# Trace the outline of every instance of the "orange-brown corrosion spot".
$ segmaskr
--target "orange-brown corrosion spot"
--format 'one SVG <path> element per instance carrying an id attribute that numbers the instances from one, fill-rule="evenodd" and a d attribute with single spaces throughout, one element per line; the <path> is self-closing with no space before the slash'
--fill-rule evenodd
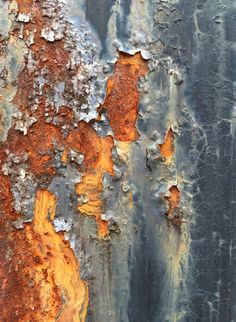
<path id="1" fill-rule="evenodd" d="M 103 236 L 107 234 L 107 222 L 100 219 L 103 212 L 102 192 L 103 188 L 102 182 L 103 174 L 106 172 L 112 175 L 114 174 L 112 156 L 112 150 L 114 143 L 112 138 L 108 136 L 103 138 L 99 137 L 94 129 L 88 124 L 84 122 L 79 122 L 79 129 L 72 130 L 66 139 L 64 139 L 58 127 L 46 123 L 40 118 L 31 128 L 27 136 L 20 134 L 18 136 L 14 130 L 9 131 L 10 135 L 7 144 L 7 148 L 14 151 L 15 153 L 20 154 L 26 151 L 29 157 L 28 162 L 29 168 L 35 176 L 40 178 L 43 175 L 47 175 L 48 179 L 57 173 L 54 164 L 54 153 L 55 145 L 63 147 L 64 151 L 61 157 L 62 163 L 67 163 L 69 150 L 71 149 L 84 155 L 84 175 L 77 191 L 78 194 L 86 195 L 89 200 L 87 207 L 78 207 L 82 213 L 95 216 L 98 226 L 99 235 Z M 94 199 L 98 205 L 96 208 L 94 205 Z M 90 211 L 85 208 L 90 206 Z M 94 196 L 93 191 L 97 191 Z"/>
<path id="2" fill-rule="evenodd" d="M 31 11 L 31 8 L 34 3 L 34 0 L 17 0 L 18 8 L 20 13 L 27 14 Z"/>
<path id="3" fill-rule="evenodd" d="M 166 215 L 167 215 L 168 220 L 170 220 L 174 226 L 175 226 L 179 227 L 181 224 L 181 218 L 179 209 L 180 197 L 180 192 L 177 186 L 173 185 L 175 186 L 171 186 L 169 190 L 169 196 L 166 196 L 165 199 L 167 200 L 169 205 L 168 210 Z"/>
<path id="4" fill-rule="evenodd" d="M 103 138 L 97 137 L 97 140 L 91 142 L 91 146 L 96 145 L 94 148 L 97 152 L 97 158 L 96 162 L 91 162 L 86 172 L 83 177 L 81 182 L 77 186 L 76 192 L 82 200 L 78 207 L 80 212 L 91 216 L 95 216 L 98 227 L 99 236 L 104 237 L 108 232 L 108 223 L 100 218 L 103 212 L 103 203 L 102 199 L 103 183 L 102 181 L 104 172 L 108 172 L 110 175 L 114 175 L 112 156 L 113 139 L 109 137 Z"/>
<path id="5" fill-rule="evenodd" d="M 55 214 L 56 200 L 52 194 L 45 190 L 39 190 L 36 197 L 35 216 L 32 224 L 25 225 L 24 229 L 18 230 L 13 228 L 12 221 L 17 219 L 21 216 L 13 209 L 13 198 L 10 177 L 4 175 L 0 170 L 0 312 L 0 321 L 12 321 L 23 322 L 28 321 L 67 322 L 84 322 L 88 303 L 88 291 L 86 283 L 80 279 L 79 266 L 69 244 L 64 238 L 63 234 L 56 233 L 52 224 L 52 220 Z M 17 0 L 19 13 L 30 14 L 31 20 L 22 28 L 16 25 L 11 31 L 11 39 L 16 40 L 23 36 L 25 41 L 29 41 L 29 35 L 34 34 L 34 42 L 30 47 L 31 52 L 34 63 L 34 73 L 26 63 L 25 67 L 17 81 L 17 92 L 13 101 L 18 107 L 20 111 L 36 118 L 37 122 L 32 125 L 25 136 L 15 129 L 14 121 L 8 133 L 8 138 L 0 147 L 0 169 L 2 169 L 6 156 L 6 150 L 18 155 L 26 152 L 28 156 L 27 169 L 33 176 L 36 184 L 45 186 L 57 172 L 55 165 L 55 156 L 58 148 L 74 150 L 85 154 L 85 172 L 100 162 L 104 158 L 98 150 L 96 143 L 92 144 L 95 136 L 90 125 L 81 125 L 81 131 L 71 131 L 71 139 L 64 139 L 59 127 L 45 123 L 45 109 L 46 101 L 54 87 L 60 80 L 64 80 L 66 89 L 71 87 L 71 80 L 79 71 L 69 71 L 65 67 L 70 59 L 70 49 L 66 49 L 63 39 L 51 44 L 41 37 L 42 29 L 50 25 L 50 19 L 42 15 L 42 1 L 24 0 Z M 43 69 L 48 73 L 47 82 L 42 89 L 42 94 L 38 99 L 37 110 L 30 109 L 35 92 L 35 83 L 38 76 Z M 73 116 L 68 107 L 63 107 L 58 114 L 58 125 L 65 123 L 72 124 Z"/>
<path id="6" fill-rule="evenodd" d="M 140 53 L 137 53 L 133 56 L 120 52 L 118 61 L 116 62 L 113 76 L 108 80 L 106 98 L 103 107 L 107 109 L 108 116 L 112 130 L 113 130 L 115 138 L 120 141 L 134 141 L 138 136 L 136 128 L 136 123 L 138 111 L 139 95 L 137 84 L 139 78 L 147 74 L 148 70 L 147 63 L 142 57 Z"/>
<path id="7" fill-rule="evenodd" d="M 93 169 L 101 169 L 106 172 L 110 174 L 114 174 L 113 167 L 113 162 L 111 156 L 112 149 L 114 144 L 112 137 L 108 136 L 103 138 L 98 136 L 97 132 L 90 125 L 85 122 L 79 122 L 79 129 L 74 130 L 70 132 L 66 140 L 66 146 L 65 144 L 66 149 L 73 149 L 84 154 L 84 163 L 86 170 Z"/>
<path id="8" fill-rule="evenodd" d="M 178 186 L 172 186 L 169 190 L 169 196 L 165 198 L 168 200 L 169 204 L 169 209 L 172 210 L 175 208 L 178 208 L 180 199 L 180 193 L 178 188 L 176 187 Z"/>
<path id="9" fill-rule="evenodd" d="M 64 139 L 58 126 L 54 126 L 46 123 L 44 118 L 45 112 L 46 98 L 51 95 L 55 85 L 60 81 L 65 82 L 65 89 L 69 92 L 73 85 L 72 80 L 80 72 L 80 67 L 70 70 L 65 67 L 71 60 L 71 49 L 65 46 L 65 42 L 66 36 L 62 39 L 55 42 L 48 42 L 41 35 L 42 29 L 50 25 L 50 20 L 42 14 L 42 9 L 40 1 L 35 1 L 33 4 L 28 6 L 31 16 L 30 22 L 24 25 L 23 36 L 25 40 L 29 40 L 29 35 L 34 34 L 34 41 L 30 47 L 36 70 L 47 70 L 47 82 L 42 88 L 43 95 L 39 99 L 39 103 L 37 109 L 32 115 L 38 120 L 30 129 L 27 136 L 16 134 L 12 128 L 9 132 L 9 136 L 7 148 L 17 154 L 27 151 L 29 157 L 28 162 L 29 169 L 39 181 L 43 178 L 48 181 L 58 172 L 54 165 L 55 157 L 55 148 L 59 147 L 65 149 L 60 159 L 65 165 L 68 161 L 68 155 L 71 149 L 79 153 L 83 153 L 84 157 L 83 167 L 80 169 L 84 174 L 83 179 L 87 183 L 86 175 L 90 180 L 90 176 L 94 176 L 93 185 L 80 193 L 90 195 L 89 191 L 93 190 L 95 183 L 98 190 L 97 198 L 101 198 L 102 192 L 100 188 L 102 184 L 102 177 L 105 172 L 113 174 L 111 154 L 111 150 L 113 146 L 113 142 L 112 138 L 100 138 L 90 124 L 84 122 L 80 122 L 78 128 L 69 132 L 67 139 Z M 29 103 L 35 95 L 34 91 L 36 76 L 26 63 L 26 65 L 18 80 L 18 87 L 17 92 L 14 98 L 14 102 L 19 108 L 21 112 L 28 113 L 29 109 Z M 140 76 L 144 67 L 144 62 L 140 55 L 128 56 L 131 64 L 131 68 L 125 68 L 128 64 L 126 55 L 122 54 L 124 65 L 122 78 L 126 77 L 125 73 L 129 76 L 128 83 L 131 83 L 128 97 L 132 97 L 132 93 L 137 91 L 137 72 Z M 57 124 L 61 126 L 66 124 L 71 125 L 74 121 L 73 111 L 65 106 L 60 108 L 57 115 Z M 103 203 L 101 199 L 99 208 L 94 208 L 93 214 L 96 218 L 99 228 L 100 235 L 105 235 L 107 224 L 101 218 Z M 16 0 L 22 13 L 30 2 L 30 0 Z M 49 117 L 54 117 L 54 109 L 47 105 L 47 113 Z M 112 97 L 114 97 L 114 92 L 115 88 L 112 88 L 113 92 Z M 133 75 L 128 75 L 130 70 Z M 138 100 L 138 92 L 135 99 Z M 114 79 L 116 85 L 118 80 Z"/>
<path id="10" fill-rule="evenodd" d="M 172 129 L 170 127 L 166 135 L 164 143 L 159 145 L 160 150 L 161 154 L 169 160 L 171 159 L 174 153 L 174 133 Z"/>
<path id="11" fill-rule="evenodd" d="M 68 159 L 68 151 L 65 149 L 63 152 L 62 157 L 61 155 L 61 160 L 63 163 L 67 163 Z"/>
<path id="12" fill-rule="evenodd" d="M 95 216 L 98 227 L 98 232 L 101 237 L 104 237 L 108 232 L 108 226 L 107 222 L 101 219 L 102 209 L 102 205 L 103 205 L 101 196 L 103 191 L 102 178 L 103 174 L 101 171 L 95 172 L 97 171 L 91 171 L 91 173 L 86 173 L 83 177 L 82 182 L 77 185 L 77 194 L 85 197 L 85 202 L 79 205 L 78 207 L 81 213 L 92 216 Z"/>
<path id="13" fill-rule="evenodd" d="M 64 238 L 63 234 L 56 233 L 52 224 L 56 208 L 56 199 L 53 194 L 45 190 L 39 190 L 36 195 L 35 214 L 32 224 L 26 224 L 23 230 L 12 230 L 11 226 L 6 227 L 6 224 L 0 227 L 0 238 L 4 245 L 7 258 L 0 262 L 0 279 L 3 283 L 0 289 L 0 309 L 1 321 L 14 321 L 23 322 L 27 321 L 68 322 L 84 322 L 86 314 L 88 302 L 88 291 L 86 283 L 80 279 L 79 265 L 69 244 Z M 3 231 L 4 227 L 8 228 L 8 234 Z M 1 256 L 3 251 L 1 246 L 0 250 Z"/>
<path id="14" fill-rule="evenodd" d="M 42 279 L 42 271 L 46 270 L 47 272 L 48 279 L 54 280 L 63 300 L 61 311 L 58 313 L 57 320 L 62 322 L 66 321 L 77 322 L 81 322 L 85 319 L 88 301 L 88 292 L 86 283 L 80 279 L 78 263 L 68 243 L 64 239 L 63 235 L 56 233 L 51 221 L 54 219 L 56 208 L 56 198 L 49 192 L 45 190 L 38 190 L 36 198 L 35 215 L 33 223 L 33 229 L 36 234 L 40 236 L 42 240 L 41 242 L 33 241 L 39 253 L 38 258 L 41 254 L 42 263 L 36 270 L 35 280 L 41 283 L 41 302 L 45 308 L 51 299 L 49 291 L 53 286 L 44 279 Z M 49 249 L 51 253 L 47 253 Z M 30 231 L 28 236 L 31 236 Z"/>
<path id="15" fill-rule="evenodd" d="M 35 176 L 39 177 L 43 175 L 51 176 L 55 174 L 55 169 L 53 164 L 55 144 L 62 147 L 65 143 L 61 134 L 60 129 L 55 126 L 46 123 L 40 118 L 31 128 L 26 136 L 18 133 L 12 129 L 9 132 L 8 140 L 6 146 L 10 150 L 15 152 L 13 153 L 20 154 L 26 152 L 28 153 L 28 165 L 30 170 Z"/>

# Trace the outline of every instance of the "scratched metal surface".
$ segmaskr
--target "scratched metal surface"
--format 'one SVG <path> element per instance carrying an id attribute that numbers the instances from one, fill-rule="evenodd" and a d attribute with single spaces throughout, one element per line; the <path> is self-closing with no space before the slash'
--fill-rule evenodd
<path id="1" fill-rule="evenodd" d="M 60 1 L 62 18 L 61 26 L 53 15 L 54 29 L 45 29 L 41 36 L 46 42 L 62 44 L 63 38 L 60 33 L 67 21 L 66 48 L 74 48 L 70 41 L 78 46 L 68 54 L 72 65 L 61 64 L 62 76 L 56 75 L 58 82 L 53 81 L 51 92 L 43 92 L 49 103 L 54 102 L 54 117 L 63 105 L 67 105 L 74 114 L 73 125 L 66 118 L 63 124 L 45 117 L 47 124 L 60 128 L 63 138 L 56 134 L 57 140 L 50 155 L 57 170 L 53 175 L 46 173 L 45 178 L 41 170 L 24 167 L 31 155 L 15 159 L 20 154 L 11 146 L 16 130 L 26 135 L 40 122 L 37 113 L 25 118 L 18 114 L 20 103 L 39 104 L 31 98 L 23 100 L 24 86 L 31 88 L 31 77 L 24 74 L 23 81 L 19 81 L 26 60 L 29 71 L 34 69 L 30 46 L 22 30 L 32 17 L 43 8 L 38 3 L 34 12 L 35 1 L 29 1 L 27 11 L 20 0 L 2 3 L 0 7 L 0 25 L 2 38 L 8 43 L 6 51 L 10 53 L 0 58 L 1 74 L 6 68 L 8 87 L 1 84 L 1 151 L 2 182 L 9 179 L 14 210 L 21 214 L 11 219 L 15 230 L 23 231 L 32 224 L 36 192 L 43 188 L 57 197 L 57 208 L 55 218 L 51 220 L 56 234 L 64 234 L 79 264 L 79 280 L 86 281 L 89 296 L 85 317 L 70 316 L 68 321 L 106 322 L 229 322 L 236 321 L 235 269 L 235 150 L 235 114 L 236 4 L 229 0 L 164 0 L 120 0 L 70 0 Z M 121 77 L 118 62 L 128 58 L 127 69 L 134 64 L 129 58 L 140 53 L 139 64 L 146 62 L 149 71 L 138 79 L 139 98 L 136 125 L 138 136 L 131 140 L 119 138 L 113 123 L 122 124 L 103 110 L 98 121 L 98 107 L 109 104 L 108 83 L 117 72 L 120 86 L 125 100 L 130 82 L 129 72 Z M 101 237 L 97 233 L 99 222 L 94 220 L 94 214 L 86 216 L 78 205 L 78 198 L 84 197 L 82 182 L 87 173 L 83 166 L 83 160 L 96 169 L 95 175 L 102 173 L 102 191 L 100 197 L 103 203 L 101 218 L 108 224 L 108 233 Z M 109 168 L 109 148 L 104 152 L 108 160 L 101 170 L 93 164 L 94 155 L 87 161 L 86 156 L 98 146 L 105 146 L 107 137 L 112 138 L 112 166 L 114 173 Z M 32 93 L 37 97 L 52 81 L 47 73 L 39 72 Z M 162 153 L 160 146 L 167 141 L 167 134 L 170 129 L 174 132 L 173 150 L 170 157 Z M 6 321 L 24 321 L 15 312 L 7 313 L 0 305 L 1 311 Z M 0 275 L 4 291 L 2 298 L 10 301 L 8 296 L 14 288 Z M 172 188 L 178 189 L 178 199 L 175 206 L 171 206 Z M 67 68 L 72 73 L 71 77 L 77 85 L 74 89 L 66 88 L 71 79 L 67 74 Z M 45 0 L 46 11 L 59 5 L 54 1 Z M 80 136 L 81 131 L 86 134 L 79 141 L 81 154 L 73 140 Z M 78 61 L 86 68 L 73 72 L 73 67 Z M 62 153 L 69 145 L 71 149 L 64 162 Z M 9 35 L 11 30 L 17 30 L 17 37 L 12 39 Z M 18 286 L 23 293 L 26 287 L 17 280 Z M 79 90 L 82 94 L 80 99 L 73 101 Z M 78 128 L 74 125 L 81 122 L 88 124 Z M 114 93 L 114 101 L 120 109 L 119 101 Z M 0 253 L 6 255 L 2 241 Z M 55 321 L 56 317 L 52 315 L 47 321 Z M 2 233 L 3 239 L 11 224 Z M 23 164 L 24 172 L 16 168 Z M 119 51 L 128 55 L 119 57 Z M 49 59 L 60 60 L 59 55 Z M 1 210 L 3 215 L 7 210 L 2 206 Z M 32 50 L 34 58 L 38 49 Z M 44 69 L 49 68 L 45 59 Z M 3 271 L 8 263 L 2 263 Z M 94 189 L 100 191 L 99 183 Z M 62 128 L 68 121 L 68 128 Z M 20 136 L 15 142 L 23 140 Z M 125 104 L 130 105 L 130 98 Z M 8 248 L 14 247 L 9 243 Z"/>

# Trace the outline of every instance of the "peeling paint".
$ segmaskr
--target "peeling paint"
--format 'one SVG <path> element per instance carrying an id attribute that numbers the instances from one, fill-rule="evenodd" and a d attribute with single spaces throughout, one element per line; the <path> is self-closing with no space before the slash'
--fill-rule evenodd
<path id="1" fill-rule="evenodd" d="M 168 220 L 170 220 L 173 225 L 179 228 L 180 228 L 181 224 L 181 212 L 179 208 L 180 200 L 180 192 L 177 186 L 173 186 L 169 188 L 169 196 L 167 196 L 164 198 L 168 201 L 169 207 L 168 206 L 167 216 Z"/>
<path id="2" fill-rule="evenodd" d="M 137 85 L 138 79 L 142 76 L 146 75 L 148 70 L 144 59 L 142 58 L 140 53 L 135 54 L 134 56 L 123 53 L 119 53 L 119 58 L 115 66 L 114 75 L 107 81 L 107 94 L 102 108 L 106 108 L 111 127 L 114 133 L 114 137 L 119 141 L 132 141 L 138 138 L 138 134 L 136 128 L 136 124 L 138 111 L 139 95 Z"/>
<path id="3" fill-rule="evenodd" d="M 159 145 L 160 151 L 162 155 L 163 156 L 169 161 L 171 160 L 174 152 L 174 145 L 173 140 L 174 142 L 174 137 L 173 130 L 170 128 L 167 133 L 165 139 L 164 143 L 160 144 Z"/>
<path id="4" fill-rule="evenodd" d="M 57 191 L 56 181 L 69 186 L 68 194 L 77 193 L 77 201 L 78 217 L 84 214 L 95 217 L 100 243 L 110 243 L 113 233 L 123 237 L 127 223 L 131 221 L 116 215 L 110 201 L 115 200 L 115 193 L 120 195 L 121 204 L 130 214 L 136 212 L 138 188 L 130 177 L 133 170 L 134 144 L 143 140 L 143 135 L 138 133 L 139 108 L 140 96 L 144 93 L 149 70 L 147 58 L 152 61 L 152 50 L 144 48 L 145 41 L 141 31 L 132 39 L 143 44 L 140 48 L 117 52 L 117 61 L 109 66 L 96 53 L 96 47 L 87 29 L 88 25 L 72 23 L 68 20 L 68 13 L 61 1 L 59 8 L 54 0 L 43 3 L 33 2 L 30 11 L 26 3 L 18 2 L 19 9 L 12 1 L 12 9 L 15 15 L 14 26 L 19 24 L 19 29 L 15 29 L 14 40 L 18 35 L 25 47 L 25 66 L 19 71 L 17 88 L 13 96 L 13 103 L 18 107 L 13 114 L 12 125 L 9 129 L 7 139 L 1 149 L 2 157 L 1 164 L 3 184 L 9 185 L 8 196 L 14 214 L 12 224 L 19 232 L 13 231 L 12 236 L 26 236 L 30 251 L 37 252 L 40 244 L 42 249 L 52 245 L 45 258 L 37 257 L 38 266 L 35 270 L 35 281 L 42 284 L 42 293 L 39 292 L 37 319 L 41 318 L 41 309 L 45 311 L 45 319 L 65 319 L 84 321 L 88 303 L 88 290 L 85 282 L 81 281 L 72 251 L 69 247 L 69 242 L 78 255 L 77 247 L 72 239 L 73 221 L 78 222 L 66 214 L 55 215 L 55 196 L 46 189 Z M 81 293 L 75 294 L 73 287 L 61 275 L 61 271 L 67 271 L 68 264 L 74 266 L 73 275 Z M 172 132 L 168 131 L 165 144 L 159 145 L 161 153 L 172 150 Z M 60 255 L 56 255 L 60 244 L 66 245 L 64 251 L 69 253 L 71 263 L 60 261 Z M 44 264 L 49 278 L 41 280 L 40 273 Z M 137 9 L 132 4 L 130 12 L 140 12 L 141 7 L 139 3 Z M 5 214 L 9 213 L 10 204 L 3 207 Z M 36 205 L 35 216 L 31 216 L 34 202 Z M 68 172 L 75 172 L 76 178 L 70 178 Z M 43 218 L 51 208 L 52 215 Z M 47 290 L 52 288 L 51 296 L 47 297 Z M 21 314 L 25 319 L 27 313 L 23 310 Z M 69 239 L 66 243 L 62 230 Z M 21 247 L 27 247 L 23 238 Z M 58 195 L 60 206 L 62 196 Z M 40 239 L 38 245 L 35 235 Z M 116 189 L 112 188 L 116 180 Z M 50 271 L 54 267 L 54 276 Z M 60 296 L 60 292 L 64 293 L 68 294 Z M 73 269 L 68 267 L 68 272 Z"/>
<path id="5" fill-rule="evenodd" d="M 134 0 L 123 1 L 29 0 L 13 0 L 0 3 L 1 18 L 0 99 L 0 234 L 0 316 L 5 321 L 86 321 L 90 322 L 143 321 L 226 321 L 235 319 L 233 269 L 234 236 L 229 227 L 233 227 L 234 133 L 234 45 L 233 26 L 235 9 L 229 0 L 214 4 L 208 0 L 192 2 L 181 0 L 150 1 Z"/>

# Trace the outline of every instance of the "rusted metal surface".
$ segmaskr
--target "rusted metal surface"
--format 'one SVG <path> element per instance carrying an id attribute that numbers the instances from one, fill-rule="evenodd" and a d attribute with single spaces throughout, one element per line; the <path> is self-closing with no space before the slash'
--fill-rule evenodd
<path id="1" fill-rule="evenodd" d="M 107 86 L 107 93 L 104 102 L 104 106 L 107 110 L 107 114 L 111 128 L 114 134 L 114 138 L 118 141 L 125 142 L 131 142 L 138 138 L 138 134 L 136 129 L 136 125 L 138 112 L 139 94 L 137 84 L 139 78 L 146 75 L 148 71 L 147 63 L 142 57 L 140 53 L 138 53 L 133 56 L 122 53 L 120 53 L 118 60 L 115 65 L 114 75 L 108 79 Z"/>
<path id="2" fill-rule="evenodd" d="M 232 29 L 235 21 L 235 5 L 229 0 L 218 1 L 152 0 L 148 1 L 136 0 L 119 1 L 107 0 L 11 0 L 0 3 L 0 257 L 0 321 L 136 322 L 205 321 L 233 321 L 236 316 L 235 304 L 234 255 L 234 127 L 235 37 Z"/>

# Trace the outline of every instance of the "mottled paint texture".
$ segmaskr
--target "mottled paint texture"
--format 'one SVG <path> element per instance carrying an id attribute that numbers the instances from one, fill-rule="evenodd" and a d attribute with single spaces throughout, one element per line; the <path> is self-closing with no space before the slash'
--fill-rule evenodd
<path id="1" fill-rule="evenodd" d="M 235 40 L 236 6 L 232 1 L 142 0 L 117 1 L 109 0 L 11 0 L 0 3 L 0 259 L 0 321 L 123 322 L 228 322 L 236 320 L 235 249 L 235 94 Z"/>

